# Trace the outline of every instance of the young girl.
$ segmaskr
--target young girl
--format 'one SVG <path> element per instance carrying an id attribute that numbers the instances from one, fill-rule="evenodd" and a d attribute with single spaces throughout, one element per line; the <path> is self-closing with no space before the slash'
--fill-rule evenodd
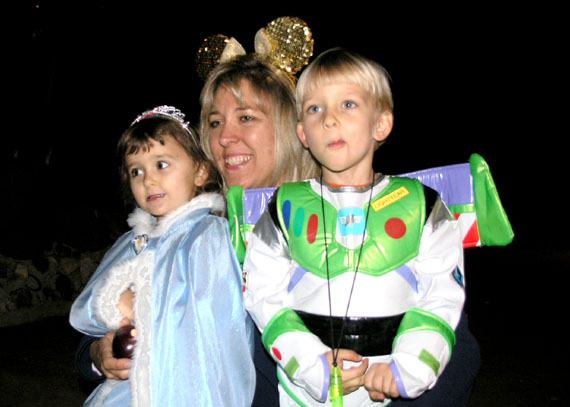
<path id="1" fill-rule="evenodd" d="M 204 155 L 193 132 L 179 110 L 168 106 L 161 106 L 140 115 L 122 136 L 118 144 L 122 179 L 130 185 L 130 190 L 138 207 L 127 219 L 132 230 L 121 237 L 112 247 L 71 309 L 70 322 L 78 330 L 86 334 L 100 336 L 118 328 L 125 316 L 136 326 L 136 342 L 128 381 L 107 380 L 92 393 L 84 404 L 90 406 L 176 406 L 187 405 L 222 406 L 250 406 L 254 391 L 255 377 L 251 354 L 252 348 L 251 326 L 242 303 L 241 271 L 232 249 L 226 220 L 210 213 L 223 209 L 224 199 L 216 192 L 220 187 L 219 177 Z"/>

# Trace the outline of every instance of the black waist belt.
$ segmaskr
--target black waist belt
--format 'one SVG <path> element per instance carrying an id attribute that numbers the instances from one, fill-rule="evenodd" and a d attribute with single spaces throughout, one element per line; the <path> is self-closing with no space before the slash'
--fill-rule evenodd
<path id="1" fill-rule="evenodd" d="M 391 354 L 392 348 L 392 344 L 404 314 L 387 317 L 348 317 L 345 319 L 342 337 L 340 343 L 336 343 L 339 339 L 340 333 L 344 317 L 332 317 L 332 327 L 334 334 L 334 348 L 338 348 L 351 349 L 363 356 L 370 356 Z M 321 339 L 324 344 L 332 348 L 331 337 L 331 317 L 329 316 L 311 314 L 301 311 L 296 312 L 310 331 Z"/>

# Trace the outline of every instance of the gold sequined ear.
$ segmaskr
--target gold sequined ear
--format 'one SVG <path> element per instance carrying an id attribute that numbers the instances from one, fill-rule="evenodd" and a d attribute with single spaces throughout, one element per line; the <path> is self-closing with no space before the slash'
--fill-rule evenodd
<path id="1" fill-rule="evenodd" d="M 266 27 L 259 30 L 255 37 L 255 48 L 256 52 L 266 56 L 270 63 L 287 73 L 295 84 L 295 79 L 294 75 L 302 69 L 308 62 L 313 53 L 314 40 L 312 38 L 312 33 L 307 24 L 302 20 L 296 17 L 280 17 L 270 22 Z"/>
<path id="2" fill-rule="evenodd" d="M 246 52 L 239 42 L 233 38 L 229 38 L 222 34 L 215 34 L 204 39 L 202 45 L 198 50 L 195 60 L 196 68 L 199 76 L 202 80 L 206 80 L 212 69 L 220 63 L 225 62 L 238 55 L 244 55 Z"/>
<path id="3" fill-rule="evenodd" d="M 313 54 L 313 42 L 311 30 L 304 21 L 296 17 L 280 17 L 270 22 L 266 27 L 259 30 L 256 34 L 254 43 L 255 51 L 267 59 L 269 63 L 286 73 L 294 85 L 296 81 L 295 75 L 306 65 Z M 238 41 L 221 34 L 217 34 L 206 38 L 197 52 L 195 61 L 198 74 L 202 80 L 206 80 L 209 74 L 214 67 L 238 55 L 243 55 L 247 53 Z"/>

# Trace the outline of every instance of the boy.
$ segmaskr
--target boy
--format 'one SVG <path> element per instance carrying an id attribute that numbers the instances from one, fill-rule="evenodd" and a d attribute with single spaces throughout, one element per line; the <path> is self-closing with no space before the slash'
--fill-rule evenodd
<path id="1" fill-rule="evenodd" d="M 391 93 L 385 71 L 377 64 L 344 50 L 334 49 L 319 56 L 302 74 L 297 87 L 298 137 L 320 164 L 322 171 L 320 179 L 281 185 L 273 204 L 257 224 L 249 240 L 244 269 L 248 276 L 245 305 L 263 334 L 263 343 L 278 364 L 281 405 L 328 405 L 331 401 L 328 395 L 329 386 L 335 379 L 336 364 L 340 367 L 347 406 L 386 405 L 395 397 L 415 398 L 434 386 L 450 358 L 465 297 L 463 286 L 463 252 L 459 229 L 451 213 L 435 194 L 415 180 L 374 174 L 372 167 L 374 151 L 389 135 L 393 122 Z"/>

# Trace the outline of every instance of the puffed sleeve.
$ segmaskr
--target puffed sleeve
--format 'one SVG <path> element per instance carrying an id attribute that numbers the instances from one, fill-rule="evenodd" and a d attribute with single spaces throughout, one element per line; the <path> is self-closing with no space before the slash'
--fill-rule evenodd
<path id="1" fill-rule="evenodd" d="M 248 278 L 245 292 L 245 305 L 262 334 L 263 344 L 278 365 L 294 383 L 302 387 L 314 398 L 319 401 L 326 401 L 330 377 L 330 369 L 324 354 L 331 349 L 323 344 L 319 338 L 308 330 L 296 312 L 288 307 L 287 298 L 291 277 L 297 264 L 290 258 L 287 245 L 281 232 L 267 210 L 261 217 L 249 239 L 244 266 L 244 271 Z"/>
<path id="2" fill-rule="evenodd" d="M 415 398 L 434 386 L 449 360 L 455 343 L 455 329 L 459 321 L 465 299 L 463 271 L 463 250 L 460 231 L 457 223 L 443 202 L 438 198 L 426 222 L 422 235 L 418 256 L 409 264 L 418 281 L 418 303 L 406 313 L 401 323 L 393 346 L 391 367 L 402 397 Z"/>
<path id="3" fill-rule="evenodd" d="M 98 311 L 96 306 L 97 294 L 108 279 L 110 271 L 116 266 L 132 256 L 129 249 L 133 235 L 129 232 L 119 238 L 112 247 L 105 255 L 100 264 L 78 297 L 77 297 L 72 305 L 70 313 L 70 324 L 77 330 L 85 334 L 98 337 L 104 336 L 109 330 L 109 326 L 97 315 Z"/>

